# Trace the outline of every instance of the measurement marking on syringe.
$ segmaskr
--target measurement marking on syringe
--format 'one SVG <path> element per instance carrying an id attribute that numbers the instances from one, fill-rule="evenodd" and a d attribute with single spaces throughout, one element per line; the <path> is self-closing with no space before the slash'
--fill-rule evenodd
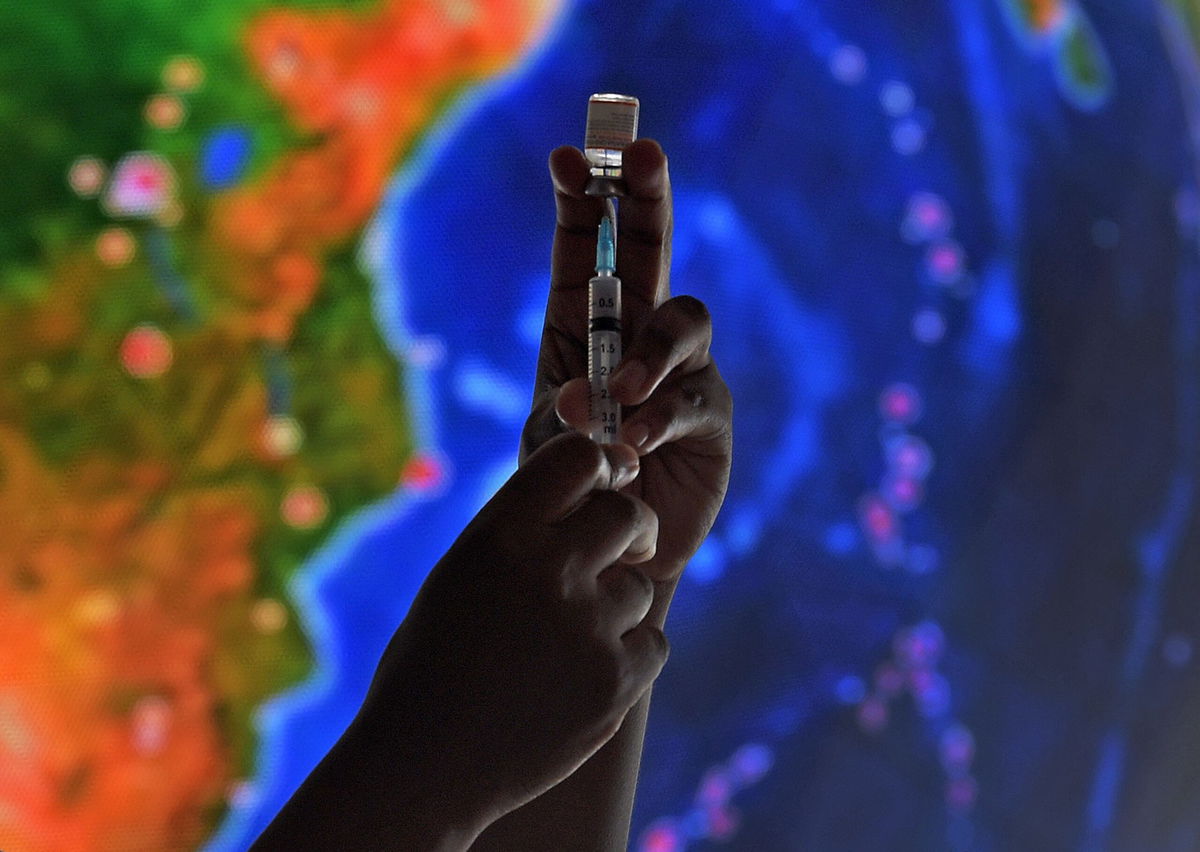
<path id="1" fill-rule="evenodd" d="M 620 280 L 614 275 L 614 232 L 611 221 L 607 216 L 602 219 L 598 236 L 596 274 L 589 283 L 589 336 L 588 371 L 590 388 L 589 403 L 589 435 L 599 443 L 614 443 L 617 437 L 620 425 L 620 405 L 610 395 L 607 382 L 621 359 L 621 314 Z"/>

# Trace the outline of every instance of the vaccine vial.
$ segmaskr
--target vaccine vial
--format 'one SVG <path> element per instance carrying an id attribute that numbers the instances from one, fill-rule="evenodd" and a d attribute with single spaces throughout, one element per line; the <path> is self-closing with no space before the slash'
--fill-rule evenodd
<path id="1" fill-rule="evenodd" d="M 597 93 L 589 97 L 585 138 L 584 153 L 590 165 L 592 178 L 585 191 L 590 195 L 624 195 L 624 188 L 620 182 L 622 177 L 622 150 L 637 138 L 639 102 L 636 97 L 611 93 Z"/>

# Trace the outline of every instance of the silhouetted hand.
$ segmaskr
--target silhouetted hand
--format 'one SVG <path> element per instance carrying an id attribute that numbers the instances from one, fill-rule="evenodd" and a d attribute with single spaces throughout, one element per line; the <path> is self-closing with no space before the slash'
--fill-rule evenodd
<path id="1" fill-rule="evenodd" d="M 565 433 L 535 451 L 476 516 L 429 575 L 383 657 L 362 712 L 377 748 L 420 772 L 425 786 L 448 798 L 447 809 L 480 829 L 547 790 L 568 776 L 616 733 L 625 715 L 659 675 L 669 652 L 663 632 L 643 621 L 654 595 L 650 580 L 630 564 L 652 558 L 659 523 L 653 511 L 637 497 L 615 491 L 637 476 L 638 458 L 631 448 L 619 444 L 603 449 L 585 436 Z"/>
<path id="2" fill-rule="evenodd" d="M 641 474 L 624 492 L 642 498 L 658 515 L 660 523 L 656 557 L 641 567 L 657 583 L 673 583 L 712 527 L 728 486 L 732 449 L 732 398 L 709 353 L 713 329 L 705 304 L 686 294 L 670 299 L 669 274 L 673 214 L 667 160 L 656 142 L 643 138 L 624 151 L 623 166 L 628 193 L 618 204 L 617 274 L 623 281 L 623 358 L 609 388 L 623 407 L 621 440 L 636 447 L 641 458 Z M 603 210 L 601 200 L 584 195 L 590 171 L 580 150 L 564 145 L 551 153 L 550 164 L 557 206 L 551 280 L 535 383 L 533 409 L 522 434 L 522 459 L 566 427 L 586 432 L 588 407 L 587 352 L 588 281 L 593 275 L 597 229 Z M 641 364 L 645 374 L 639 379 L 626 368 Z M 639 428 L 648 437 L 639 445 Z"/>

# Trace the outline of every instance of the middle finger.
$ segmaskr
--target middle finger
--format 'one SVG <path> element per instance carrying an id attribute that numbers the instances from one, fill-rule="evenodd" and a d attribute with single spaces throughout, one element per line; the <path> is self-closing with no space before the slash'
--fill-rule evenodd
<path id="1" fill-rule="evenodd" d="M 623 311 L 627 334 L 636 335 L 655 309 L 670 297 L 669 275 L 673 226 L 673 203 L 667 159 L 661 147 L 655 140 L 647 138 L 636 141 L 624 149 L 622 169 L 628 193 L 621 199 L 618 217 L 617 274 L 622 280 L 626 299 Z"/>

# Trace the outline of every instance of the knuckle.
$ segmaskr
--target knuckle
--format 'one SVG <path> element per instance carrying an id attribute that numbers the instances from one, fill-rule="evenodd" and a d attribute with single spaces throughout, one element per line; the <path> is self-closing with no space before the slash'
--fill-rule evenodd
<path id="1" fill-rule="evenodd" d="M 585 573 L 586 566 L 582 564 L 579 554 L 568 549 L 556 548 L 553 555 L 551 564 L 558 566 L 552 575 L 551 592 L 557 602 L 577 601 L 581 596 L 581 578 Z"/>
<path id="2" fill-rule="evenodd" d="M 680 386 L 680 395 L 688 408 L 697 409 L 705 407 L 709 401 L 709 397 L 705 388 L 698 384 L 688 383 Z"/>
<path id="3" fill-rule="evenodd" d="M 649 597 L 653 597 L 655 589 L 653 583 L 645 573 L 629 565 L 624 565 L 625 571 L 629 582 L 638 589 L 642 598 Z"/>
<path id="4" fill-rule="evenodd" d="M 656 629 L 652 631 L 664 663 L 669 658 L 671 650 L 670 642 L 663 631 Z"/>
<path id="5" fill-rule="evenodd" d="M 619 597 L 622 591 L 625 580 L 622 575 L 620 562 L 607 566 L 597 577 L 597 585 L 602 596 L 611 597 Z"/>
<path id="6" fill-rule="evenodd" d="M 678 344 L 677 336 L 662 322 L 653 322 L 645 328 L 643 340 L 645 347 L 652 353 L 660 356 L 668 354 L 675 349 Z"/>
<path id="7" fill-rule="evenodd" d="M 697 383 L 689 389 L 703 398 L 714 410 L 731 415 L 733 402 L 731 390 L 721 375 L 715 363 L 710 361 L 697 376 Z"/>
<path id="8" fill-rule="evenodd" d="M 731 390 L 714 368 L 714 379 L 709 383 L 710 397 L 713 402 L 713 410 L 719 415 L 722 420 L 732 428 L 732 422 L 734 410 L 734 400 Z"/>
<path id="9" fill-rule="evenodd" d="M 705 325 L 711 325 L 711 313 L 703 301 L 689 294 L 682 294 L 670 300 L 675 310 L 681 314 L 688 320 L 693 323 Z"/>
<path id="10" fill-rule="evenodd" d="M 614 598 L 623 603 L 634 603 L 648 594 L 653 595 L 653 584 L 645 574 L 627 563 L 619 562 L 605 569 L 601 576 L 603 585 L 609 596 Z"/>
<path id="11" fill-rule="evenodd" d="M 625 661 L 624 685 L 628 693 L 635 695 L 641 694 L 656 679 L 659 669 L 657 664 L 660 660 L 664 661 L 669 652 L 669 645 L 663 632 L 648 624 L 643 624 L 638 629 L 638 637 Z"/>
<path id="12" fill-rule="evenodd" d="M 542 446 L 564 432 L 571 431 L 557 415 L 554 394 L 544 394 L 542 399 L 537 402 L 523 424 L 519 439 L 520 445 L 520 458 L 522 464 Z"/>

